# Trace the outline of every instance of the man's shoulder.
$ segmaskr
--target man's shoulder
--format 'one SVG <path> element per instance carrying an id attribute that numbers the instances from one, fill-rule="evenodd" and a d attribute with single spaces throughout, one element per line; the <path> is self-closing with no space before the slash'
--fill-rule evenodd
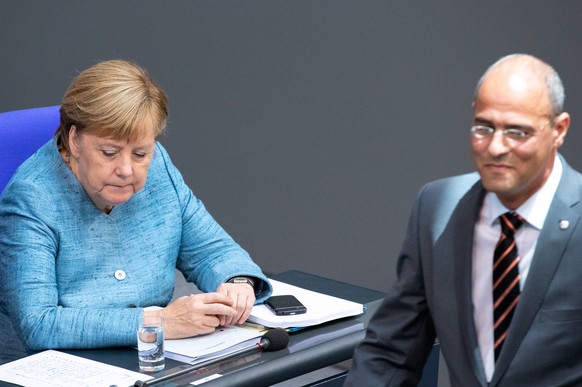
<path id="1" fill-rule="evenodd" d="M 454 195 L 452 196 L 462 195 L 474 186 L 481 179 L 477 172 L 470 173 L 437 179 L 426 184 L 421 190 L 425 192 L 429 192 L 433 194 L 441 192 L 448 195 Z"/>
<path id="2" fill-rule="evenodd" d="M 563 172 L 562 171 L 563 176 L 565 176 L 568 183 L 578 184 L 578 185 L 582 184 L 582 173 L 569 164 L 563 156 L 559 154 L 558 156 L 562 162 Z"/>
<path id="3" fill-rule="evenodd" d="M 461 200 L 465 197 L 473 197 L 477 201 L 483 191 L 480 181 L 480 175 L 475 172 L 466 174 L 443 178 L 427 183 L 420 191 L 417 198 L 418 204 L 424 209 L 441 215 L 450 214 Z"/>
<path id="4" fill-rule="evenodd" d="M 439 179 L 426 184 L 421 190 L 418 195 L 416 205 L 416 210 L 418 215 L 422 220 L 423 224 L 427 225 L 426 230 L 431 230 L 431 234 L 436 237 L 442 233 L 453 213 L 458 209 L 461 202 L 466 202 L 463 206 L 463 210 L 470 210 L 477 206 L 484 192 L 480 183 L 480 178 L 477 172 Z"/>

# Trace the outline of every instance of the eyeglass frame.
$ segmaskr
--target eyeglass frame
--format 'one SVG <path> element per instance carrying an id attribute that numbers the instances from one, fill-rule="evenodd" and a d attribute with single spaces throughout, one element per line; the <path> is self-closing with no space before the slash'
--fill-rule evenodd
<path id="1" fill-rule="evenodd" d="M 553 124 L 554 118 L 549 118 L 547 122 L 535 133 L 530 133 L 524 130 L 516 128 L 496 129 L 490 126 L 484 125 L 473 125 L 470 130 L 472 137 L 478 140 L 487 139 L 492 139 L 494 135 L 497 130 L 502 134 L 503 138 L 516 142 L 522 142 L 526 141 L 530 138 L 542 132 L 549 124 Z M 486 134 L 482 135 L 476 133 L 477 130 L 486 130 Z"/>

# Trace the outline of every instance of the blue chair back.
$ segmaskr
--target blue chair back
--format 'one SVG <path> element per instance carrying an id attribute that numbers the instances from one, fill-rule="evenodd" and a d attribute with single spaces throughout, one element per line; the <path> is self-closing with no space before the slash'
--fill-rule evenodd
<path id="1" fill-rule="evenodd" d="M 0 113 L 0 193 L 1 193 L 18 167 L 29 157 L 45 143 L 51 139 L 60 122 L 59 106 L 53 106 L 29 109 Z"/>

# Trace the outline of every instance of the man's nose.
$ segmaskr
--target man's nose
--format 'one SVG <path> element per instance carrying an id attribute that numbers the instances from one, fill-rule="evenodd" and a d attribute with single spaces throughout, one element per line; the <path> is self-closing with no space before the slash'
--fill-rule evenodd
<path id="1" fill-rule="evenodd" d="M 508 152 L 510 148 L 509 142 L 510 140 L 499 130 L 495 130 L 491 136 L 489 145 L 488 146 L 488 150 L 493 157 L 498 156 Z"/>

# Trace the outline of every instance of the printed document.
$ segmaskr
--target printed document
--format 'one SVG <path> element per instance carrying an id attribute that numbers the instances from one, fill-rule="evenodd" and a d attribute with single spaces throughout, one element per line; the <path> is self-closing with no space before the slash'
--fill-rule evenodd
<path id="1" fill-rule="evenodd" d="M 47 350 L 0 366 L 0 380 L 29 387 L 97 387 L 124 386 L 133 385 L 137 379 L 145 381 L 152 379 L 153 377 L 95 361 L 53 350 Z"/>

